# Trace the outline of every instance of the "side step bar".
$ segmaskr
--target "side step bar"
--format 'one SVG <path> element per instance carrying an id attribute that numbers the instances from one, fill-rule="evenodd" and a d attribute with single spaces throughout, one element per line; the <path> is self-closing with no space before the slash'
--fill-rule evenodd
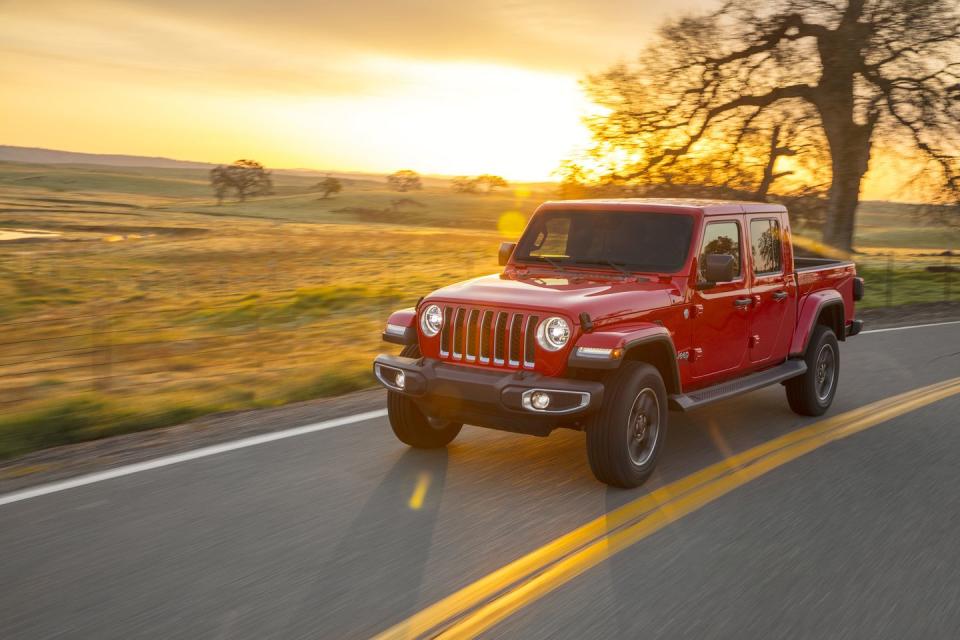
<path id="1" fill-rule="evenodd" d="M 687 411 L 781 382 L 803 374 L 807 371 L 806 363 L 800 359 L 791 359 L 776 367 L 685 394 L 670 394 L 669 399 L 669 405 L 671 409 L 683 411 Z"/>

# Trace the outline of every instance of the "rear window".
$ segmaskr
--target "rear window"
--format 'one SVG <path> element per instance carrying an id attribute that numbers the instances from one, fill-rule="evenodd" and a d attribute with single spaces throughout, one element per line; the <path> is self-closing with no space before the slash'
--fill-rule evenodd
<path id="1" fill-rule="evenodd" d="M 779 222 L 773 219 L 755 219 L 750 221 L 751 247 L 755 274 L 772 274 L 782 272 L 781 241 Z"/>

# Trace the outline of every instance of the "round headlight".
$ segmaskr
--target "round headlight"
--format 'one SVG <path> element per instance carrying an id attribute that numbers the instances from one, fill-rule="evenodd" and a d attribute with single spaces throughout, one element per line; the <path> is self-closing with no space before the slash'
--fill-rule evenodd
<path id="1" fill-rule="evenodd" d="M 428 337 L 432 337 L 438 334 L 441 329 L 443 322 L 443 313 L 437 305 L 433 304 L 425 308 L 421 314 L 420 324 L 423 334 Z"/>
<path id="2" fill-rule="evenodd" d="M 541 322 L 537 330 L 537 340 L 541 347 L 549 351 L 555 351 L 564 347 L 570 339 L 570 327 L 565 319 L 558 317 L 550 317 Z"/>

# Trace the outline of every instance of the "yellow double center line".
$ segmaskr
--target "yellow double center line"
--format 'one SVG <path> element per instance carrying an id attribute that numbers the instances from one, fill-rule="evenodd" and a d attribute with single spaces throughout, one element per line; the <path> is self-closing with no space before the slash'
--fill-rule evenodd
<path id="1" fill-rule="evenodd" d="M 430 606 L 378 635 L 377 640 L 421 637 L 460 638 L 473 637 L 589 569 L 678 519 L 762 475 L 830 442 L 849 436 L 960 392 L 960 377 L 917 389 L 840 414 L 800 429 L 728 458 L 651 492 L 554 540 Z"/>

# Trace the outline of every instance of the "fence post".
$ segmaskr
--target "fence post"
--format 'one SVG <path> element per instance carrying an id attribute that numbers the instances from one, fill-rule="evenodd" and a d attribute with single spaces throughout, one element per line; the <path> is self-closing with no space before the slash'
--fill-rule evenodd
<path id="1" fill-rule="evenodd" d="M 258 372 L 262 372 L 263 366 L 263 347 L 261 343 L 261 316 L 263 301 L 262 295 L 258 297 L 254 299 L 255 311 L 255 351 L 257 355 L 256 364 Z"/>
<path id="2" fill-rule="evenodd" d="M 886 306 L 891 308 L 892 304 L 893 271 L 893 264 L 894 258 L 893 254 L 888 254 L 887 260 L 886 279 Z"/>
<path id="3" fill-rule="evenodd" d="M 108 301 L 105 314 L 101 314 L 98 305 L 94 320 L 95 324 L 93 334 L 94 349 L 92 353 L 93 364 L 94 390 L 100 391 L 109 390 L 112 380 L 112 357 L 111 312 L 110 302 Z"/>
<path id="4" fill-rule="evenodd" d="M 953 253 L 951 252 L 946 255 L 946 261 L 944 277 L 944 286 L 945 300 L 950 302 L 951 296 L 952 274 L 953 269 L 952 262 Z"/>

